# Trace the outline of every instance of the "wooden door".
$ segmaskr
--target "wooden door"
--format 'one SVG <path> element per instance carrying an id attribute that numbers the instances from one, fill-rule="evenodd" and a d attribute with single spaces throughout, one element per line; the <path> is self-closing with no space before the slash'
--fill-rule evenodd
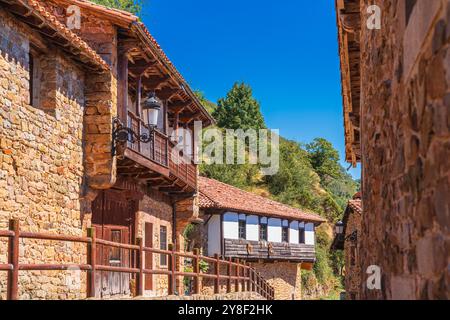
<path id="1" fill-rule="evenodd" d="M 94 202 L 93 207 L 92 223 L 96 230 L 97 237 L 108 241 L 130 244 L 133 238 L 134 215 L 136 209 L 136 205 L 135 201 L 127 199 L 118 191 L 110 190 L 101 192 Z M 96 274 L 96 297 L 108 297 L 120 295 L 128 295 L 130 292 L 130 283 L 131 275 L 126 273 L 111 272 L 101 271 Z M 114 248 L 109 246 L 97 245 L 97 263 L 101 265 L 119 267 L 127 267 L 132 266 L 131 255 L 128 249 Z"/>
<path id="2" fill-rule="evenodd" d="M 153 248 L 153 224 L 151 223 L 145 223 L 145 247 L 152 248 Z M 153 254 L 150 252 L 146 252 L 145 255 L 145 269 L 150 270 L 154 269 L 153 268 Z M 145 274 L 145 290 L 153 290 L 153 278 L 151 274 L 147 274 L 146 276 Z"/>

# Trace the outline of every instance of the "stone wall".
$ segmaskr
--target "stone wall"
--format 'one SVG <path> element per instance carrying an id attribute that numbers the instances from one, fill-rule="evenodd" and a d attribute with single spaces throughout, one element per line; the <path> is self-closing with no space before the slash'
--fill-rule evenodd
<path id="1" fill-rule="evenodd" d="M 354 300 L 359 299 L 359 293 L 361 285 L 361 270 L 359 258 L 360 257 L 359 250 L 360 245 L 357 238 L 356 241 L 352 241 L 350 238 L 353 232 L 357 231 L 357 237 L 361 235 L 361 221 L 362 217 L 361 214 L 349 208 L 350 212 L 348 220 L 346 224 L 346 231 L 345 236 L 347 240 L 345 241 L 344 246 L 345 276 L 345 280 L 346 300 Z"/>
<path id="2" fill-rule="evenodd" d="M 20 220 L 20 228 L 25 231 L 54 233 L 80 236 L 84 234 L 86 226 L 90 224 L 90 216 L 86 216 L 80 205 L 80 196 L 84 177 L 83 156 L 83 124 L 85 76 L 84 71 L 67 59 L 55 48 L 49 46 L 45 60 L 42 64 L 43 70 L 52 72 L 43 74 L 42 84 L 48 93 L 41 102 L 44 108 L 30 106 L 29 83 L 29 36 L 41 37 L 0 9 L 0 220 L 0 229 L 8 229 L 8 220 L 14 218 Z M 19 294 L 21 298 L 56 299 L 66 299 L 83 297 L 86 288 L 75 279 L 86 276 L 78 272 L 35 272 L 21 271 L 19 279 Z M 41 241 L 21 240 L 20 261 L 24 263 L 85 263 L 85 246 L 80 244 L 72 244 L 50 241 Z M 0 298 L 4 300 L 6 292 L 6 273 L 0 273 Z M 0 263 L 6 263 L 6 241 L 0 241 Z"/>
<path id="3" fill-rule="evenodd" d="M 256 271 L 261 273 L 262 277 L 267 280 L 270 285 L 274 288 L 275 296 L 275 300 L 301 300 L 301 263 L 281 262 L 274 262 L 272 263 L 252 263 L 252 266 L 255 267 Z"/>
<path id="4" fill-rule="evenodd" d="M 160 227 L 164 225 L 167 229 L 167 244 L 172 243 L 172 220 L 173 218 L 171 202 L 169 197 L 157 191 L 150 190 L 139 203 L 139 210 L 137 214 L 137 236 L 142 238 L 145 242 L 145 223 L 151 223 L 153 227 L 153 240 L 152 238 L 153 247 L 159 249 L 161 244 L 160 239 Z M 168 294 L 168 277 L 164 275 L 153 275 L 152 278 L 153 286 L 153 290 L 145 292 L 146 295 L 162 297 Z M 158 254 L 153 254 L 153 268 L 161 270 L 168 270 L 168 264 L 161 265 L 161 256 Z"/>
<path id="5" fill-rule="evenodd" d="M 450 66 L 450 4 L 449 0 L 415 1 L 396 0 L 388 1 L 362 0 L 361 12 L 365 13 L 368 5 L 378 4 L 382 11 L 382 30 L 368 30 L 362 20 L 361 43 L 361 76 L 362 188 L 364 208 L 364 218 L 361 237 L 361 291 L 363 299 L 450 299 L 449 281 L 450 223 Z M 382 275 L 381 290 L 370 290 L 365 287 L 366 277 L 365 271 L 370 264 L 380 266 Z"/>

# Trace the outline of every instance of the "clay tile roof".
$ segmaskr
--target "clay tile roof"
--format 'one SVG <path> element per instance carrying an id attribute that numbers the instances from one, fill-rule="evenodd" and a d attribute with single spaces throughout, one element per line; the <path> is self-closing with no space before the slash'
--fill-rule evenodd
<path id="1" fill-rule="evenodd" d="M 34 0 L 18 0 L 19 3 L 32 9 L 34 14 L 37 14 L 40 18 L 44 20 L 47 25 L 53 29 L 60 35 L 68 41 L 70 45 L 79 50 L 80 50 L 80 54 L 84 56 L 89 59 L 92 63 L 101 69 L 105 70 L 109 70 L 109 66 L 89 45 L 64 25 L 58 21 L 56 17 L 46 10 L 38 1 Z"/>
<path id="2" fill-rule="evenodd" d="M 139 20 L 137 16 L 127 11 L 117 9 L 108 7 L 86 0 L 53 0 L 59 2 L 69 3 L 80 7 L 88 10 L 90 9 L 94 11 L 113 18 L 118 20 L 116 22 L 121 22 L 125 24 L 130 24 Z"/>
<path id="3" fill-rule="evenodd" d="M 348 205 L 354 212 L 361 214 L 362 212 L 362 202 L 359 198 L 358 200 L 349 200 Z"/>
<path id="4" fill-rule="evenodd" d="M 300 209 L 294 208 L 249 192 L 244 191 L 240 189 L 215 180 L 203 177 L 199 177 L 199 204 L 201 208 L 206 209 L 208 208 L 221 209 L 245 213 L 252 213 L 265 216 L 291 219 L 295 219 L 320 223 L 326 222 L 326 220 L 318 215 Z"/>

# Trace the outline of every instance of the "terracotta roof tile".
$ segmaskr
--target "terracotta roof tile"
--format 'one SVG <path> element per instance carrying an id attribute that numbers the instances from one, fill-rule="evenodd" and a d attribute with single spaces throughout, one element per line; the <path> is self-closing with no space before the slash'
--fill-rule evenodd
<path id="1" fill-rule="evenodd" d="M 319 223 L 326 222 L 326 220 L 318 215 L 307 211 L 291 207 L 286 205 L 240 189 L 215 180 L 203 177 L 199 177 L 199 204 L 202 209 L 210 208 L 230 210 L 238 212 L 248 213 L 252 213 L 265 216 L 272 216 L 282 218 L 304 220 Z"/>
<path id="2" fill-rule="evenodd" d="M 56 17 L 46 10 L 38 1 L 34 0 L 18 0 L 18 2 L 33 9 L 35 13 L 39 15 L 51 28 L 58 32 L 58 34 L 65 38 L 72 46 L 80 50 L 82 54 L 86 57 L 92 62 L 99 67 L 104 70 L 109 70 L 109 66 L 89 45 L 64 25 L 58 21 Z"/>
<path id="3" fill-rule="evenodd" d="M 349 200 L 348 205 L 353 211 L 358 213 L 361 214 L 362 212 L 362 202 L 359 198 L 359 200 Z"/>

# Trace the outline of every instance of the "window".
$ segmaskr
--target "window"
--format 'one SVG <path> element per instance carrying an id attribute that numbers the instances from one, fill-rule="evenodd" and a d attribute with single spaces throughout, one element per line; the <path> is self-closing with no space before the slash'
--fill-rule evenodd
<path id="1" fill-rule="evenodd" d="M 289 228 L 283 226 L 282 229 L 282 242 L 288 243 L 289 241 Z"/>
<path id="2" fill-rule="evenodd" d="M 120 263 L 121 261 L 121 249 L 116 247 L 111 247 L 110 250 L 110 258 L 109 256 L 110 263 Z M 121 231 L 119 230 L 111 230 L 111 241 L 117 243 L 121 243 Z"/>
<path id="3" fill-rule="evenodd" d="M 163 250 L 167 250 L 167 227 L 165 226 L 161 226 L 160 229 L 160 249 Z M 160 257 L 160 265 L 162 266 L 166 266 L 167 264 L 167 255 L 163 254 L 161 254 Z"/>
<path id="4" fill-rule="evenodd" d="M 40 81 L 40 68 L 38 56 L 35 52 L 30 52 L 29 57 L 29 104 L 34 107 L 39 107 L 40 84 L 39 79 Z"/>
<path id="5" fill-rule="evenodd" d="M 299 242 L 300 244 L 304 244 L 305 242 L 305 225 L 304 223 L 300 223 L 299 226 Z"/>
<path id="6" fill-rule="evenodd" d="M 267 219 L 263 218 L 260 223 L 260 227 L 259 231 L 260 231 L 259 237 L 260 241 L 267 241 L 268 239 L 268 234 Z"/>
<path id="7" fill-rule="evenodd" d="M 239 239 L 246 239 L 246 218 L 244 215 L 243 219 L 241 216 L 239 219 L 239 231 L 238 229 L 239 235 L 238 233 Z"/>
<path id="8" fill-rule="evenodd" d="M 282 223 L 282 242 L 289 243 L 289 221 L 287 220 L 283 220 Z"/>

